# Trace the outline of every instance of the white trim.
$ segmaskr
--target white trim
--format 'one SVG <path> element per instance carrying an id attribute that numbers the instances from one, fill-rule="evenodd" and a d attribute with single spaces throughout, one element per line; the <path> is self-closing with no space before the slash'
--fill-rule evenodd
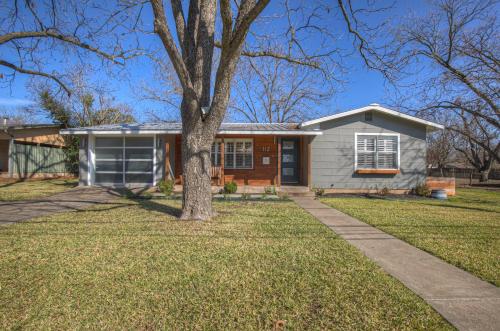
<path id="1" fill-rule="evenodd" d="M 397 138 L 397 167 L 395 168 L 377 168 L 375 169 L 382 170 L 400 170 L 400 134 L 398 133 L 364 133 L 366 132 L 360 133 L 356 132 L 355 134 L 354 149 L 355 159 L 354 166 L 354 170 L 358 170 L 358 152 L 357 148 L 358 136 L 396 136 Z M 376 144 L 375 147 L 375 154 L 379 153 L 377 152 L 378 147 Z"/>
<path id="2" fill-rule="evenodd" d="M 301 128 L 340 118 L 372 110 L 398 117 L 425 125 L 431 128 L 444 130 L 444 126 L 430 121 L 425 120 L 396 111 L 383 107 L 376 105 L 368 106 L 340 113 L 324 117 L 301 123 L 299 126 Z"/>
<path id="3" fill-rule="evenodd" d="M 90 129 L 77 129 L 75 130 L 69 129 L 65 130 L 61 130 L 60 133 L 62 135 L 109 135 L 143 135 L 166 134 L 182 134 L 181 130 L 110 130 L 102 131 Z M 271 134 L 276 135 L 299 135 L 297 136 L 306 135 L 320 135 L 324 134 L 320 131 L 286 130 L 288 131 L 272 130 L 241 130 L 237 131 L 229 130 L 219 130 L 216 134 L 235 135 L 247 134 L 250 135 L 267 135 Z"/>

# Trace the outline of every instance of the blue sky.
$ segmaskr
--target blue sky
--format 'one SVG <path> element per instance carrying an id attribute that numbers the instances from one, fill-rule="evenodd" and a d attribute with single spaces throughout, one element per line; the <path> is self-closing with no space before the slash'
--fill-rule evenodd
<path id="1" fill-rule="evenodd" d="M 324 115 L 359 107 L 375 102 L 383 104 L 387 104 L 386 86 L 382 75 L 365 67 L 360 57 L 355 51 L 350 56 L 344 59 L 347 70 L 346 74 L 340 77 L 345 83 L 338 86 L 339 90 L 330 101 L 322 105 L 317 111 Z M 133 107 L 137 120 L 142 121 L 148 120 L 148 112 L 161 112 L 162 105 L 155 103 L 138 100 L 135 91 L 142 81 L 154 85 L 152 65 L 146 58 L 140 58 L 132 61 L 118 74 L 104 70 L 98 72 L 93 78 L 110 89 L 115 101 L 128 104 Z M 15 80 L 10 84 L 3 83 L 0 87 L 0 110 L 32 105 L 32 98 L 27 88 L 29 76 L 18 74 Z M 394 20 L 413 11 L 421 11 L 427 9 L 427 2 L 421 1 L 398 1 L 393 8 L 386 12 L 381 16 L 366 16 L 365 21 L 369 24 L 375 24 L 384 19 L 390 19 L 396 24 Z M 353 50 L 350 37 L 347 33 L 344 23 L 339 17 L 332 16 L 331 31 L 338 31 L 339 45 L 346 50 Z M 55 61 L 48 64 L 50 68 L 59 68 L 67 64 L 72 59 L 65 59 L 63 54 L 55 54 Z M 160 47 L 159 40 L 154 36 L 148 36 L 143 41 L 145 47 Z M 269 14 L 274 12 L 275 8 L 271 5 L 263 14 Z M 0 73 L 8 73 L 7 69 L 0 68 Z M 151 14 L 146 12 L 144 18 L 149 19 Z M 96 59 L 92 59 L 92 63 L 96 65 Z"/>

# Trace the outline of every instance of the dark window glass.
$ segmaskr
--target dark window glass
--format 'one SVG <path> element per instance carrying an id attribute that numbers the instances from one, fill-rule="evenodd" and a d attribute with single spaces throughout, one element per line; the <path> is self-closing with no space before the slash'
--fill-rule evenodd
<path id="1" fill-rule="evenodd" d="M 96 172 L 107 171 L 109 171 L 122 172 L 123 166 L 123 162 L 121 161 L 101 161 L 97 160 L 96 163 Z"/>
<path id="2" fill-rule="evenodd" d="M 109 148 L 103 149 L 96 148 L 95 153 L 95 154 L 97 160 L 102 159 L 112 159 L 110 160 L 122 159 L 123 155 L 123 149 L 121 148 L 117 149 L 113 148 Z"/>
<path id="3" fill-rule="evenodd" d="M 150 137 L 126 137 L 125 140 L 125 146 L 128 147 L 153 147 L 154 141 L 154 139 Z"/>
<path id="4" fill-rule="evenodd" d="M 153 181 L 153 175 L 151 174 L 127 174 L 126 173 L 125 178 L 127 184 L 140 183 L 152 183 Z"/>
<path id="5" fill-rule="evenodd" d="M 97 137 L 95 140 L 95 146 L 98 147 L 122 147 L 123 145 L 123 140 L 120 136 L 120 138 L 113 138 Z"/>
<path id="6" fill-rule="evenodd" d="M 143 148 L 145 149 L 126 149 L 125 156 L 126 154 L 126 159 L 149 159 L 149 160 L 153 159 L 153 149 Z"/>
<path id="7" fill-rule="evenodd" d="M 109 173 L 96 173 L 95 176 L 95 183 L 98 184 L 122 184 L 122 175 L 121 173 L 117 174 Z"/>
<path id="8" fill-rule="evenodd" d="M 151 161 L 126 161 L 126 171 L 129 172 L 129 171 L 136 172 L 152 172 L 153 170 L 153 162 Z"/>

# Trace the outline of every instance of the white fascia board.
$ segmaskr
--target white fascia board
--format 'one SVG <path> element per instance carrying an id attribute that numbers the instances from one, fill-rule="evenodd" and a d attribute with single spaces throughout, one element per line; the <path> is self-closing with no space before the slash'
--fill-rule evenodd
<path id="1" fill-rule="evenodd" d="M 183 132 L 180 130 L 113 130 L 104 131 L 82 130 L 61 130 L 60 133 L 62 135 L 90 135 L 88 134 L 97 135 L 117 135 L 132 134 L 141 135 L 164 134 L 180 134 Z M 227 130 L 221 130 L 217 132 L 217 134 L 234 135 L 240 135 L 244 134 L 253 135 L 271 135 L 269 134 L 278 135 L 322 135 L 322 131 L 280 131 L 278 130 L 274 131 L 268 130 L 270 131 L 259 131 L 243 130 L 239 131 Z"/>
<path id="2" fill-rule="evenodd" d="M 299 125 L 300 128 L 317 124 L 335 119 L 341 118 L 349 116 L 367 111 L 373 110 L 388 114 L 394 116 L 402 118 L 415 122 L 426 125 L 433 128 L 438 129 L 444 129 L 444 126 L 430 121 L 425 120 L 409 115 L 392 110 L 384 107 L 378 106 L 368 106 L 336 114 L 324 117 L 309 121 L 304 122 Z"/>

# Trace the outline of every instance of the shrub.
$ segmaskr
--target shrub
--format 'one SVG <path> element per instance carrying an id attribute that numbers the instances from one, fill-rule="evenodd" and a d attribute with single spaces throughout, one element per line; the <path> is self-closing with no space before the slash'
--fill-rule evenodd
<path id="1" fill-rule="evenodd" d="M 174 186 L 175 184 L 173 180 L 166 179 L 168 180 L 163 180 L 159 182 L 158 187 L 159 191 L 163 193 L 168 196 L 170 196 L 172 193 L 174 189 Z"/>
<path id="2" fill-rule="evenodd" d="M 424 183 L 420 183 L 422 184 L 417 184 L 415 188 L 413 189 L 413 193 L 419 196 L 427 197 L 430 196 L 431 192 L 430 188 Z"/>
<path id="3" fill-rule="evenodd" d="M 232 194 L 236 193 L 237 189 L 237 184 L 234 182 L 227 182 L 229 183 L 225 183 L 224 188 L 224 193 L 227 194 Z"/>
<path id="4" fill-rule="evenodd" d="M 264 188 L 264 193 L 267 195 L 276 195 L 276 190 L 274 186 L 267 186 L 265 187 Z"/>
<path id="5" fill-rule="evenodd" d="M 314 188 L 313 190 L 316 197 L 320 197 L 324 195 L 325 191 L 324 188 Z"/>

